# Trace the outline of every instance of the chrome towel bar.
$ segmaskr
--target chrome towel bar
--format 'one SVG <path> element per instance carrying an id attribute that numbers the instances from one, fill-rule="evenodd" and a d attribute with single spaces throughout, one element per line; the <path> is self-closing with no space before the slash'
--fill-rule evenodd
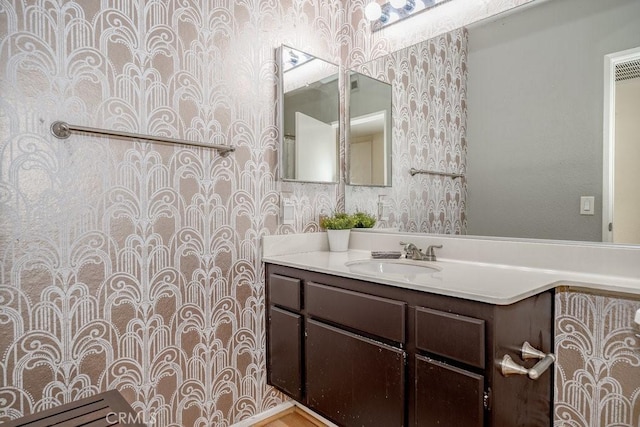
<path id="1" fill-rule="evenodd" d="M 173 144 L 177 144 L 215 149 L 219 151 L 222 156 L 225 156 L 236 149 L 234 146 L 230 146 L 217 144 L 208 144 L 200 142 L 169 138 L 165 137 L 145 135 L 126 132 L 101 129 L 68 124 L 62 121 L 54 121 L 51 126 L 51 133 L 56 137 L 60 139 L 66 139 L 74 132 L 87 133 L 92 134 L 150 141 Z"/>
<path id="2" fill-rule="evenodd" d="M 448 177 L 450 177 L 454 179 L 459 178 L 463 178 L 464 176 L 463 174 L 451 173 L 434 171 L 426 170 L 419 170 L 415 168 L 410 168 L 409 172 L 413 177 L 417 174 L 427 174 Z"/>

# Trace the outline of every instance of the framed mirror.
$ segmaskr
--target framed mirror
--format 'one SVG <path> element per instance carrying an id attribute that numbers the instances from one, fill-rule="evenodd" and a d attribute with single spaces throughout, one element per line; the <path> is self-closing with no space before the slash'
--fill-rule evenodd
<path id="1" fill-rule="evenodd" d="M 548 1 L 536 0 L 511 11 L 417 44 L 363 65 L 357 70 L 375 76 L 380 74 L 399 75 L 408 81 L 410 91 L 394 83 L 394 112 L 403 109 L 401 123 L 394 124 L 394 186 L 386 195 L 392 216 L 389 225 L 407 231 L 499 237 L 640 244 L 640 239 L 616 234 L 621 228 L 618 220 L 612 220 L 613 238 L 608 230 L 607 208 L 615 192 L 630 182 L 640 182 L 640 178 L 624 179 L 615 184 L 612 164 L 617 157 L 636 165 L 640 163 L 638 155 L 632 160 L 602 139 L 618 124 L 605 122 L 607 116 L 620 117 L 605 105 L 607 94 L 615 93 L 617 99 L 629 82 L 616 82 L 615 71 L 606 79 L 605 66 L 606 58 L 640 48 L 640 1 L 562 0 Z M 412 167 L 463 175 L 457 179 L 432 176 L 409 176 Z M 634 200 L 639 207 L 640 193 L 637 188 L 621 197 L 622 204 L 614 204 L 613 211 L 621 212 L 625 204 Z M 376 197 L 372 193 L 354 193 L 359 199 L 345 204 L 359 206 Z M 632 217 L 640 225 L 637 209 Z"/>
<path id="2" fill-rule="evenodd" d="M 349 118 L 347 133 L 348 185 L 376 186 L 391 186 L 392 150 L 392 85 L 357 72 L 349 71 L 349 94 L 348 98 Z"/>
<path id="3" fill-rule="evenodd" d="M 339 67 L 333 64 L 294 48 L 283 45 L 277 51 L 280 74 L 278 96 L 280 110 L 280 174 L 282 180 L 291 181 L 326 183 L 337 183 L 339 178 L 339 113 L 340 109 L 339 82 Z"/>
<path id="4" fill-rule="evenodd" d="M 506 16 L 468 27 L 467 126 L 468 145 L 467 154 L 467 194 L 468 234 L 599 242 L 640 243 L 640 233 L 634 237 L 620 233 L 613 239 L 608 230 L 606 183 L 609 179 L 604 156 L 607 149 L 603 142 L 605 88 L 616 82 L 605 80 L 605 57 L 640 45 L 640 2 L 631 0 L 623 0 L 604 3 L 596 0 L 558 0 L 551 2 L 537 1 Z M 629 192 L 622 198 L 640 205 L 640 193 L 636 188 L 635 193 Z M 634 222 L 640 227 L 640 217 L 636 212 Z M 611 227 L 622 231 L 622 221 Z M 625 203 L 617 205 L 619 212 Z"/>

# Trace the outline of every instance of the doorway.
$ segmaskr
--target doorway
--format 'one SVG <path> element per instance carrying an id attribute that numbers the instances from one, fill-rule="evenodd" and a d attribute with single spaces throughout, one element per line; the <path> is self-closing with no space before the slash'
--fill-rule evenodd
<path id="1" fill-rule="evenodd" d="M 640 119 L 640 47 L 605 56 L 604 138 L 603 217 L 603 241 L 612 243 L 633 244 L 640 244 Z"/>

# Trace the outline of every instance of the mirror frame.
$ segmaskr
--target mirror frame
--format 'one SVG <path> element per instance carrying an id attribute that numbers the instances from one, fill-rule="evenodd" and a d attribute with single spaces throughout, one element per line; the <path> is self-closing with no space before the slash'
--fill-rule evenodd
<path id="1" fill-rule="evenodd" d="M 279 145 L 278 164 L 279 170 L 278 177 L 282 182 L 323 184 L 329 184 L 336 185 L 340 183 L 341 155 L 341 139 L 340 135 L 343 128 L 340 115 L 341 107 L 341 86 L 340 82 L 343 68 L 340 66 L 317 56 L 309 54 L 297 48 L 282 43 L 276 50 L 277 79 L 276 92 L 277 105 L 276 112 L 278 117 L 276 121 L 279 135 L 278 138 Z M 284 146 L 285 138 L 284 119 L 285 105 L 284 82 L 284 76 L 285 72 L 283 64 L 284 53 L 285 49 L 292 49 L 336 67 L 336 71 L 338 83 L 338 91 L 337 112 L 338 110 L 337 122 L 338 126 L 336 134 L 335 180 L 329 181 L 298 180 L 298 179 L 285 178 L 284 173 L 285 153 Z"/>

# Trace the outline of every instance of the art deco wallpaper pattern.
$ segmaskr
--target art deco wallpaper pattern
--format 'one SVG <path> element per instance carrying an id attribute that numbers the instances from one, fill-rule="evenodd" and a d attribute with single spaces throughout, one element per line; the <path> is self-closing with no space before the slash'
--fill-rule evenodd
<path id="1" fill-rule="evenodd" d="M 37 0 L 8 2 L 0 1 L 0 62 L 2 69 L 0 115 L 0 422 L 110 389 L 119 389 L 147 421 L 159 426 L 225 426 L 275 405 L 283 398 L 265 383 L 263 272 L 260 261 L 260 236 L 278 232 L 277 135 L 275 115 L 275 48 L 284 41 L 337 61 L 334 36 L 340 29 L 343 8 L 339 1 L 118 1 L 84 2 Z M 49 125 L 56 119 L 77 124 L 235 145 L 238 151 L 224 158 L 212 150 L 76 135 L 62 142 L 49 135 Z M 305 190 L 300 203 L 329 211 L 336 201 L 336 189 L 319 186 Z M 314 230 L 314 209 L 306 209 L 294 231 Z"/>
<path id="2" fill-rule="evenodd" d="M 264 283 L 258 239 L 265 234 L 316 231 L 318 214 L 345 205 L 344 185 L 285 184 L 277 180 L 276 75 L 275 50 L 282 42 L 334 62 L 354 66 L 528 1 L 447 2 L 469 8 L 454 14 L 444 6 L 411 29 L 397 27 L 372 35 L 362 15 L 364 0 L 348 1 L 305 0 L 293 1 L 221 0 L 217 1 L 153 0 L 78 2 L 66 0 L 0 0 L 0 295 L 0 422 L 116 387 L 148 421 L 158 426 L 226 426 L 280 403 L 284 397 L 266 386 L 264 352 Z M 224 158 L 212 150 L 76 135 L 62 142 L 49 135 L 50 122 L 61 119 L 78 124 L 235 145 L 239 150 Z M 596 395 L 590 377 L 603 364 L 568 347 L 558 351 L 563 372 L 557 385 L 574 384 L 572 396 L 562 391 L 561 425 L 590 425 L 573 420 Z M 439 144 L 437 150 L 414 143 L 401 155 L 422 157 L 422 161 L 464 167 L 464 150 Z M 615 361 L 606 365 L 623 389 L 622 399 L 632 399 L 629 384 L 639 383 L 625 366 L 637 366 L 636 360 L 619 349 Z M 288 191 L 296 202 L 296 220 L 293 226 L 278 225 L 279 191 Z M 419 228 L 432 217 L 396 202 L 404 214 L 396 219 L 408 229 Z M 454 47 L 464 52 L 465 34 L 457 32 L 428 47 L 447 56 Z M 578 348 L 588 349 L 601 343 L 597 323 L 587 322 Z M 582 324 L 585 311 L 575 304 L 562 309 L 562 324 Z M 402 65 L 419 70 L 420 48 L 409 49 Z M 445 86 L 424 81 L 439 94 L 454 86 L 462 100 L 463 87 L 444 79 Z M 630 403 L 630 412 L 606 412 L 623 420 L 637 419 L 637 405 Z M 617 313 L 627 313 L 629 301 L 611 302 Z M 429 71 L 446 64 L 437 60 L 425 65 Z M 459 215 L 454 208 L 452 216 L 445 210 L 444 222 Z M 407 97 L 405 101 L 424 106 L 424 101 Z M 454 112 L 448 126 L 464 115 Z M 456 79 L 456 72 L 437 75 Z M 598 384 L 615 383 L 603 376 Z M 423 192 L 416 183 L 410 191 Z M 568 332 L 561 343 L 574 338 Z"/>
<path id="3" fill-rule="evenodd" d="M 466 188 L 464 179 L 454 179 L 430 175 L 409 175 L 410 168 L 464 174 L 466 162 L 466 74 L 467 30 L 456 30 L 404 49 L 357 67 L 359 72 L 392 84 L 393 90 L 392 133 L 393 137 L 392 156 L 392 187 L 385 189 L 366 187 L 347 186 L 345 191 L 347 211 L 363 210 L 373 213 L 379 212 L 379 202 L 386 212 L 382 216 L 388 219 L 381 225 L 397 228 L 402 231 L 425 232 L 447 234 L 466 234 L 465 204 Z"/>
<path id="4" fill-rule="evenodd" d="M 573 291 L 567 291 L 556 294 L 556 337 L 555 350 L 558 360 L 556 364 L 555 407 L 554 427 L 636 427 L 640 425 L 640 334 L 640 330 L 631 325 L 636 310 L 640 309 L 640 301 L 587 294 Z"/>

